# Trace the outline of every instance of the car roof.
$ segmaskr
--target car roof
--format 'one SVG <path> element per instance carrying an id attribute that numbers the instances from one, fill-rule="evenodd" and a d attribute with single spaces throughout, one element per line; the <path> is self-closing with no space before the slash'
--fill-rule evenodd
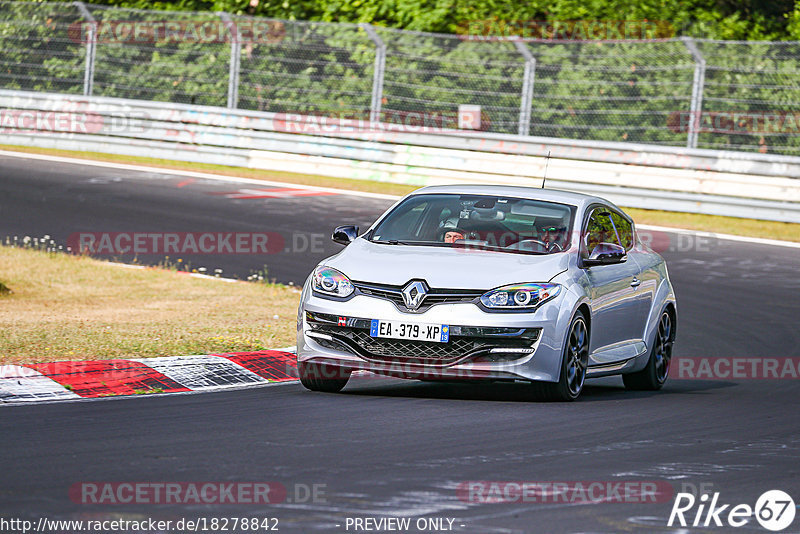
<path id="1" fill-rule="evenodd" d="M 591 204 L 596 203 L 606 204 L 616 208 L 614 204 L 607 200 L 600 197 L 574 192 L 552 189 L 546 189 L 520 186 L 485 184 L 465 184 L 461 185 L 448 185 L 424 187 L 413 192 L 412 195 L 437 193 L 448 194 L 475 194 L 512 197 L 555 202 L 576 206 L 582 209 Z"/>

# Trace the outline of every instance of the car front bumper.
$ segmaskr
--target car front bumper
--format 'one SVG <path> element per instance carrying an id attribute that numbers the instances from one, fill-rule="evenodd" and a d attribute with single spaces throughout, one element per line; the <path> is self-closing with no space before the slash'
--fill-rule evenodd
<path id="1" fill-rule="evenodd" d="M 562 350 L 569 313 L 565 322 L 560 311 L 560 296 L 546 303 L 531 313 L 493 313 L 484 311 L 472 302 L 438 304 L 421 313 L 402 312 L 391 301 L 359 294 L 346 301 L 328 300 L 305 290 L 298 317 L 297 353 L 299 362 L 315 362 L 346 369 L 363 370 L 404 378 L 487 380 L 517 380 L 558 381 Z M 413 323 L 445 324 L 451 327 L 450 340 L 447 344 L 421 341 L 412 342 L 370 338 L 368 324 L 373 319 Z"/>

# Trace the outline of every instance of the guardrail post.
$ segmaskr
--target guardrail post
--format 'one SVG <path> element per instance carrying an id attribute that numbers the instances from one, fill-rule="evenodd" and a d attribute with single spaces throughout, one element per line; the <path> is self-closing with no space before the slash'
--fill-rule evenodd
<path id="1" fill-rule="evenodd" d="M 376 47 L 375 54 L 373 81 L 370 110 L 370 124 L 375 124 L 380 122 L 380 118 L 383 94 L 383 87 L 385 66 L 386 50 L 385 44 L 372 26 L 366 23 L 361 23 L 359 26 L 364 29 Z"/>
<path id="2" fill-rule="evenodd" d="M 227 97 L 227 108 L 234 109 L 238 107 L 238 91 L 240 70 L 241 48 L 241 35 L 238 28 L 238 25 L 234 23 L 229 14 L 225 12 L 218 12 L 217 14 L 220 18 L 228 27 L 229 33 L 231 37 L 231 43 L 228 84 Z"/>
<path id="3" fill-rule="evenodd" d="M 693 57 L 695 62 L 690 109 L 690 119 L 688 125 L 687 148 L 697 148 L 699 130 L 700 128 L 700 114 L 702 113 L 703 93 L 705 77 L 706 63 L 694 40 L 689 37 L 681 37 L 682 40 Z"/>
<path id="4" fill-rule="evenodd" d="M 530 135 L 530 121 L 532 109 L 532 104 L 536 65 L 536 60 L 526 45 L 522 42 L 518 41 L 514 41 L 514 45 L 518 51 L 525 59 L 521 97 L 518 127 L 518 134 L 522 136 L 526 136 Z"/>
<path id="5" fill-rule="evenodd" d="M 95 19 L 83 2 L 77 1 L 73 3 L 88 23 L 88 30 L 86 34 L 86 53 L 83 92 L 83 96 L 91 96 L 93 91 L 93 86 L 95 63 L 95 56 L 97 36 L 97 23 Z"/>

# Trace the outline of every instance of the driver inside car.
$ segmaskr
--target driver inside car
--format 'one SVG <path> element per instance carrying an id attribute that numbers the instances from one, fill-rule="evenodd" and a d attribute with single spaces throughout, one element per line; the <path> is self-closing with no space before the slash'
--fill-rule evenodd
<path id="1" fill-rule="evenodd" d="M 446 243 L 454 243 L 459 240 L 464 240 L 464 234 L 457 229 L 448 229 L 443 236 L 443 241 Z"/>
<path id="2" fill-rule="evenodd" d="M 563 233 L 565 229 L 561 227 L 549 225 L 541 229 L 542 242 L 546 244 L 548 251 L 553 251 L 551 250 L 559 251 L 563 250 Z"/>
<path id="3" fill-rule="evenodd" d="M 438 237 L 440 241 L 450 244 L 455 243 L 456 241 L 465 239 L 465 233 L 458 226 L 458 217 L 451 217 L 441 221 L 439 224 Z"/>

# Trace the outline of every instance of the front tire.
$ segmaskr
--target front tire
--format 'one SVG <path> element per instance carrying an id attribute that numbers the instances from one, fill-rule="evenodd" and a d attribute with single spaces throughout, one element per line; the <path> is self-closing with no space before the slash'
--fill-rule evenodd
<path id="1" fill-rule="evenodd" d="M 580 396 L 585 382 L 589 351 L 589 332 L 583 312 L 577 312 L 570 324 L 569 331 L 563 353 L 559 381 L 554 383 L 546 382 L 539 382 L 535 383 L 540 396 L 548 400 L 561 401 L 574 401 Z"/>
<path id="2" fill-rule="evenodd" d="M 303 386 L 309 390 L 314 391 L 334 393 L 342 390 L 348 381 L 351 374 L 352 370 L 344 368 L 319 363 L 303 362 L 298 362 L 298 369 L 300 381 Z"/>
<path id="3" fill-rule="evenodd" d="M 675 334 L 672 317 L 668 311 L 663 311 L 660 317 L 652 350 L 646 366 L 641 371 L 622 375 L 624 386 L 629 390 L 652 391 L 661 389 L 668 377 Z"/>

